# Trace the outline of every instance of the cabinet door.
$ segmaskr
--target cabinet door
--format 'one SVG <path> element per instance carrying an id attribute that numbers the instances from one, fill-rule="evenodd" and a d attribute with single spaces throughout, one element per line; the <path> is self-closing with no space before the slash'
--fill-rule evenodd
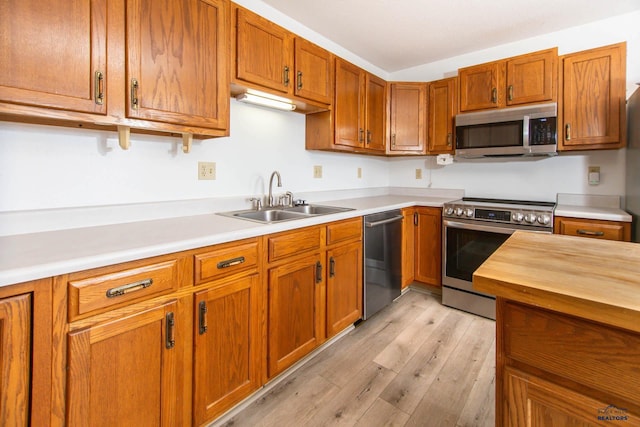
<path id="1" fill-rule="evenodd" d="M 228 106 L 230 94 L 227 63 L 228 16 L 228 0 L 127 0 L 127 86 L 127 115 L 133 118 L 218 129 L 226 129 L 228 125 Z"/>
<path id="2" fill-rule="evenodd" d="M 409 286 L 414 281 L 415 275 L 415 244 L 416 226 L 417 218 L 413 219 L 417 212 L 415 208 L 402 208 L 403 219 L 402 232 L 403 234 L 402 239 L 403 243 L 402 256 L 402 288 Z"/>
<path id="3" fill-rule="evenodd" d="M 594 49 L 565 56 L 563 60 L 563 107 L 564 127 L 558 131 L 563 133 L 561 149 L 610 148 L 621 148 L 624 144 L 626 61 L 626 43 Z"/>
<path id="4" fill-rule="evenodd" d="M 501 62 L 494 62 L 475 66 L 459 69 L 460 112 L 493 108 L 497 108 L 500 104 L 499 98 L 502 84 L 501 73 Z"/>
<path id="5" fill-rule="evenodd" d="M 365 131 L 363 122 L 364 118 L 363 110 L 364 72 L 358 67 L 336 57 L 335 86 L 335 144 L 358 148 L 364 146 L 364 135 Z"/>
<path id="6" fill-rule="evenodd" d="M 603 402 L 578 392 L 568 389 L 547 381 L 507 368 L 504 376 L 505 403 L 504 422 L 499 424 L 509 427 L 529 426 L 534 427 L 545 427 L 564 426 L 587 427 L 604 426 L 616 423 L 615 417 L 622 417 L 617 421 L 626 425 L 640 425 L 636 418 L 628 412 L 625 405 L 616 406 L 614 401 Z M 614 417 L 613 421 L 606 421 L 610 417 Z"/>
<path id="7" fill-rule="evenodd" d="M 0 58 L 0 102 L 37 106 L 73 111 L 106 114 L 106 105 L 103 98 L 95 96 L 105 91 L 107 49 L 106 44 L 106 0 L 54 0 L 45 2 L 21 0 L 5 0 L 0 3 Z"/>
<path id="8" fill-rule="evenodd" d="M 428 119 L 429 139 L 428 154 L 454 154 L 454 120 L 456 109 L 456 78 L 449 78 L 430 83 L 429 86 L 429 110 Z"/>
<path id="9" fill-rule="evenodd" d="M 178 305 L 175 301 L 117 319 L 69 333 L 68 339 L 67 408 L 68 425 L 79 426 L 112 426 L 116 425 L 155 426 L 166 426 L 180 424 L 177 419 L 178 403 L 178 378 L 182 378 L 183 373 L 179 372 L 180 362 L 180 353 L 176 345 L 171 345 L 171 339 L 182 339 L 173 332 L 177 322 L 185 322 L 176 315 Z"/>
<path id="10" fill-rule="evenodd" d="M 577 218 L 559 217 L 557 215 L 554 219 L 554 234 L 560 234 L 599 239 L 623 241 L 631 241 L 631 223 L 620 222 L 616 221 L 597 220 Z"/>
<path id="11" fill-rule="evenodd" d="M 428 208 L 416 207 L 417 217 L 417 227 L 415 239 L 415 252 L 416 256 L 415 273 L 415 280 L 421 282 L 436 286 L 441 286 L 441 270 L 442 248 L 441 244 L 442 238 L 442 231 L 441 208 Z"/>
<path id="12" fill-rule="evenodd" d="M 333 63 L 331 53 L 304 39 L 297 37 L 295 39 L 295 52 L 294 56 L 295 60 L 295 95 L 312 100 L 327 104 L 332 104 L 333 96 Z"/>
<path id="13" fill-rule="evenodd" d="M 293 34 L 265 19 L 243 8 L 237 8 L 236 19 L 236 78 L 284 93 L 288 93 L 293 82 Z"/>
<path id="14" fill-rule="evenodd" d="M 356 242 L 327 251 L 327 261 L 328 269 L 326 290 L 327 296 L 326 314 L 327 318 L 327 337 L 333 336 L 355 322 L 362 317 L 363 282 L 362 277 L 362 242 Z"/>
<path id="15" fill-rule="evenodd" d="M 324 281 L 323 266 L 319 255 L 315 255 L 269 269 L 268 298 L 268 374 L 270 378 L 281 372 L 318 346 L 323 338 L 323 309 L 322 300 Z"/>
<path id="16" fill-rule="evenodd" d="M 557 80 L 557 48 L 520 56 L 507 61 L 506 66 L 506 82 L 507 86 L 506 101 L 506 105 L 515 105 L 547 101 L 552 101 L 555 97 L 555 87 Z"/>
<path id="17" fill-rule="evenodd" d="M 376 76 L 366 73 L 366 105 L 365 109 L 366 125 L 365 146 L 370 150 L 374 150 L 380 152 L 384 152 L 386 135 L 385 131 L 386 127 L 385 119 L 386 101 L 386 82 Z"/>
<path id="18" fill-rule="evenodd" d="M 196 311 L 195 324 L 194 382 L 194 425 L 201 425 L 214 418 L 249 394 L 260 386 L 261 347 L 260 318 L 259 276 L 255 274 L 207 290 L 196 293 L 194 306 Z"/>
<path id="19" fill-rule="evenodd" d="M 0 419 L 5 425 L 27 426 L 29 421 L 30 396 L 31 348 L 31 298 L 30 294 L 26 294 L 0 299 L 0 367 L 2 376 L 0 380 Z"/>
<path id="20" fill-rule="evenodd" d="M 425 151 L 426 132 L 426 111 L 427 109 L 426 84 L 420 83 L 390 83 L 390 152 L 403 152 L 407 151 L 411 152 L 422 153 Z"/>

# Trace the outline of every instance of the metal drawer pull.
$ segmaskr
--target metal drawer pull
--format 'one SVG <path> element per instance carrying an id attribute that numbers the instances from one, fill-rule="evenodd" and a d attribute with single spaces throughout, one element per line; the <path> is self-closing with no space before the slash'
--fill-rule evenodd
<path id="1" fill-rule="evenodd" d="M 604 236 L 604 232 L 602 231 L 595 231 L 582 229 L 578 229 L 577 232 L 577 234 L 584 235 L 602 237 L 600 236 Z"/>
<path id="2" fill-rule="evenodd" d="M 217 269 L 222 269 L 234 266 L 241 264 L 245 262 L 245 257 L 241 256 L 239 257 L 219 262 L 217 265 Z"/>
<path id="3" fill-rule="evenodd" d="M 491 102 L 495 104 L 496 102 L 497 104 L 497 90 L 496 88 L 492 88 L 491 95 Z"/>
<path id="4" fill-rule="evenodd" d="M 166 341 L 165 345 L 167 349 L 172 349 L 175 345 L 175 321 L 173 312 L 166 313 Z"/>
<path id="5" fill-rule="evenodd" d="M 199 304 L 199 334 L 202 335 L 207 332 L 208 328 L 207 323 L 207 313 L 208 309 L 207 308 L 206 301 L 201 301 Z"/>
<path id="6" fill-rule="evenodd" d="M 106 296 L 109 298 L 120 296 L 128 293 L 140 290 L 150 287 L 153 283 L 153 279 L 149 278 L 144 280 L 124 285 L 114 288 L 112 288 L 106 291 Z"/>

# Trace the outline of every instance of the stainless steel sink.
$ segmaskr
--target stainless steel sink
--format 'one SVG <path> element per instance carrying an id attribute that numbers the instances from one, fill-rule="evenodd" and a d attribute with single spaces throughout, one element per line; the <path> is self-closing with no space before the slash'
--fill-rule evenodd
<path id="1" fill-rule="evenodd" d="M 284 208 L 285 211 L 290 212 L 298 212 L 303 213 L 309 215 L 323 215 L 336 213 L 354 210 L 351 208 L 335 207 L 331 206 L 315 205 L 302 205 L 299 206 Z"/>
<path id="2" fill-rule="evenodd" d="M 259 222 L 264 223 L 270 223 L 302 219 L 320 215 L 325 215 L 353 210 L 352 208 L 335 207 L 331 206 L 315 205 L 303 205 L 292 207 L 275 207 L 262 210 L 247 210 L 227 212 L 221 212 L 219 215 Z"/>

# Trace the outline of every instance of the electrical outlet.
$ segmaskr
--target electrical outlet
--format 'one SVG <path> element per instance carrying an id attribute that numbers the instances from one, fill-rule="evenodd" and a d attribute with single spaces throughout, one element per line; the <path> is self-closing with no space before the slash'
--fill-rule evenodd
<path id="1" fill-rule="evenodd" d="M 590 166 L 588 169 L 588 181 L 589 185 L 598 185 L 600 182 L 600 167 L 598 166 Z"/>
<path id="2" fill-rule="evenodd" d="M 198 180 L 216 180 L 216 162 L 198 162 Z"/>
<path id="3" fill-rule="evenodd" d="M 313 177 L 316 178 L 322 178 L 322 166 L 320 165 L 315 165 L 314 168 L 313 173 Z"/>
<path id="4" fill-rule="evenodd" d="M 362 178 L 362 169 L 363 168 L 359 167 L 357 169 L 357 178 Z"/>
<path id="5" fill-rule="evenodd" d="M 422 179 L 422 170 L 423 169 L 419 168 L 415 170 L 415 178 L 418 179 Z"/>

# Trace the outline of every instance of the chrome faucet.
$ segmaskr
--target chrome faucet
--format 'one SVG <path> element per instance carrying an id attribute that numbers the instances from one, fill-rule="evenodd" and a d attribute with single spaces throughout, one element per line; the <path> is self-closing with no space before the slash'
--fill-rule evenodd
<path id="1" fill-rule="evenodd" d="M 274 176 L 277 176 L 278 180 L 277 181 L 277 186 L 282 188 L 281 177 L 278 171 L 274 171 L 271 175 L 270 177 L 269 188 L 267 203 L 269 207 L 273 207 L 274 205 L 274 200 L 272 190 Z"/>

